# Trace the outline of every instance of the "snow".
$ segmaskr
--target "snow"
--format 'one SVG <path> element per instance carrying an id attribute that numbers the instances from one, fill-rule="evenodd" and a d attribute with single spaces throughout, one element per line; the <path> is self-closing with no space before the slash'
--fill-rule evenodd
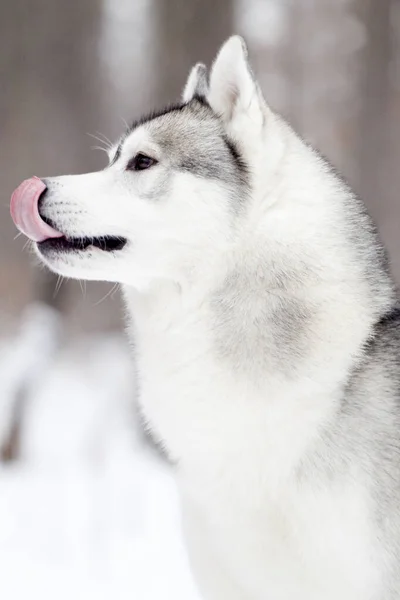
<path id="1" fill-rule="evenodd" d="M 199 600 L 191 576 L 181 536 L 177 495 L 172 475 L 168 467 L 143 441 L 135 415 L 133 370 L 126 342 L 119 335 L 82 338 L 61 348 L 60 328 L 55 315 L 37 306 L 27 317 L 17 339 L 7 341 L 1 349 L 0 438 L 5 436 L 12 412 L 12 400 L 18 388 L 29 383 L 23 414 L 20 459 L 0 467 L 0 556 L 1 568 L 0 595 L 10 600 L 33 598 L 65 600 L 112 600 Z"/>

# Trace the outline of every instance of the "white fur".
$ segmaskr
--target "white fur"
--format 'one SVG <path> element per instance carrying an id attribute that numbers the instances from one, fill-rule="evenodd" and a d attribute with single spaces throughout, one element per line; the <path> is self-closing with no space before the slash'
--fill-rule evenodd
<path id="1" fill-rule="evenodd" d="M 57 178 L 54 197 L 70 198 L 72 208 L 80 207 L 82 214 L 63 220 L 68 235 L 103 235 L 105 226 L 108 234 L 128 237 L 132 244 L 118 253 L 108 255 L 94 248 L 78 259 L 70 255 L 47 260 L 53 269 L 69 276 L 122 281 L 140 377 L 140 400 L 144 416 L 176 465 L 184 522 L 193 569 L 206 600 L 381 600 L 384 559 L 371 522 L 368 494 L 360 479 L 343 476 L 328 487 L 318 484 L 318 476 L 301 481 L 295 471 L 337 412 L 343 383 L 352 362 L 357 359 L 375 317 L 391 303 L 388 285 L 372 297 L 353 249 L 337 232 L 343 230 L 343 198 L 347 192 L 327 171 L 324 164 L 265 103 L 249 69 L 242 40 L 235 36 L 224 45 L 212 67 L 208 99 L 249 165 L 252 194 L 241 217 L 230 215 L 228 192 L 220 182 L 202 180 L 184 172 L 174 176 L 165 201 L 154 202 L 146 198 L 161 182 L 163 155 L 145 124 L 132 132 L 124 142 L 120 160 L 101 173 Z M 313 315 L 306 355 L 290 373 L 273 364 L 264 366 L 261 378 L 255 355 L 254 367 L 236 368 L 216 352 L 214 312 L 211 299 L 230 272 L 244 267 L 254 277 L 260 277 L 271 292 L 271 307 L 280 294 L 276 274 L 290 267 L 296 275 L 288 281 L 285 293 L 306 301 Z M 133 174 L 124 170 L 124 165 L 139 149 L 157 157 L 161 164 L 148 172 Z M 189 80 L 183 96 L 187 102 L 196 91 L 196 71 Z M 308 289 L 304 290 L 297 277 L 306 262 Z"/>

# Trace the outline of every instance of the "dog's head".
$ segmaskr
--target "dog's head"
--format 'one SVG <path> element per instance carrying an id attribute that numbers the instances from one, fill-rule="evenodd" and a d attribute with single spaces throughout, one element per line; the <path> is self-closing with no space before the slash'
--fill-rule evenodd
<path id="1" fill-rule="evenodd" d="M 52 270 L 69 277 L 115 281 L 135 285 L 157 278 L 177 279 L 199 270 L 205 272 L 223 256 L 234 238 L 239 214 L 243 212 L 256 166 L 252 157 L 256 156 L 268 110 L 249 69 L 245 47 L 241 38 L 236 36 L 229 39 L 221 49 L 208 76 L 205 67 L 200 64 L 193 68 L 185 87 L 181 103 L 142 119 L 133 124 L 110 152 L 110 163 L 104 170 L 88 174 L 27 180 L 14 192 L 11 209 L 15 224 L 32 240 L 39 255 Z"/>

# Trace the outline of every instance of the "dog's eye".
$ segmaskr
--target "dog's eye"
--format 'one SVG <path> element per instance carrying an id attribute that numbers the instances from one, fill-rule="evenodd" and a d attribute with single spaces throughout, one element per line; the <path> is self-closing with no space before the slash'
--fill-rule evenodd
<path id="1" fill-rule="evenodd" d="M 130 160 L 126 168 L 127 170 L 131 170 L 138 171 L 147 169 L 155 165 L 157 162 L 156 160 L 142 153 L 138 153 L 135 157 Z"/>

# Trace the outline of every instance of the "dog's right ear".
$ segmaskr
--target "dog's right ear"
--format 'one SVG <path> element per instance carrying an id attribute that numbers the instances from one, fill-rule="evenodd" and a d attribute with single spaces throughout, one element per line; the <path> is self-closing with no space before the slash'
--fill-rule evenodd
<path id="1" fill-rule="evenodd" d="M 182 99 L 184 103 L 190 102 L 195 96 L 202 98 L 207 96 L 208 92 L 208 82 L 207 69 L 205 65 L 201 63 L 197 63 L 192 69 L 190 73 L 187 81 L 182 95 Z"/>

